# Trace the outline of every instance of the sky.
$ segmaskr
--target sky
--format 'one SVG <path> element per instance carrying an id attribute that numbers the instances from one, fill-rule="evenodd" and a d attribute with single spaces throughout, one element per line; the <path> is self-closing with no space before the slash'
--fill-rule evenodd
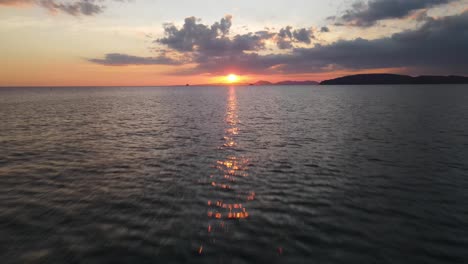
<path id="1" fill-rule="evenodd" d="M 312 80 L 319 81 L 350 74 L 383 72 L 416 75 L 468 75 L 468 0 L 289 0 L 285 1 L 263 0 L 206 0 L 202 1 L 172 0 L 0 0 L 0 86 L 136 86 L 225 83 L 229 74 L 236 74 L 241 82 L 296 80 Z"/>

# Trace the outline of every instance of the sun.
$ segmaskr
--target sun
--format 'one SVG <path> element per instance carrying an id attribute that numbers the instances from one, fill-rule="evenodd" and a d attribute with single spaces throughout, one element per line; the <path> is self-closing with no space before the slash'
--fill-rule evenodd
<path id="1" fill-rule="evenodd" d="M 239 81 L 240 79 L 240 77 L 238 75 L 234 74 L 230 74 L 226 76 L 226 79 L 228 83 L 235 83 Z"/>

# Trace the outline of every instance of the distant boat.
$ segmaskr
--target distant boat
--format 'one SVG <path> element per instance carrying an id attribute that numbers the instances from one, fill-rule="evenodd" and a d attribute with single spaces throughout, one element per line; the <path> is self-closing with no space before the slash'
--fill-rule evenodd
<path id="1" fill-rule="evenodd" d="M 186 86 L 191 86 L 188 84 L 186 84 Z"/>

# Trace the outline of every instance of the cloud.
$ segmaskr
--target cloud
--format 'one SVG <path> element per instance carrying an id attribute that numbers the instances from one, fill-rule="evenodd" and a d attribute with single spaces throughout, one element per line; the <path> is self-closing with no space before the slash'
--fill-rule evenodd
<path id="1" fill-rule="evenodd" d="M 291 55 L 284 59 L 282 71 L 289 72 L 326 71 L 332 69 L 370 69 L 403 67 L 412 68 L 416 71 L 425 71 L 451 73 L 455 72 L 467 74 L 468 65 L 468 23 L 468 11 L 461 14 L 437 19 L 429 18 L 424 25 L 418 29 L 401 32 L 388 37 L 373 40 L 357 39 L 348 41 L 344 40 L 338 41 L 329 45 L 318 45 L 312 48 L 295 49 Z"/>
<path id="2" fill-rule="evenodd" d="M 52 12 L 56 12 L 60 11 L 74 16 L 83 15 L 89 16 L 101 13 L 104 7 L 98 4 L 93 0 L 83 0 L 77 1 L 70 3 L 62 3 L 55 0 L 40 0 L 39 3 L 41 6 L 47 9 Z"/>
<path id="3" fill-rule="evenodd" d="M 304 28 L 293 30 L 292 26 L 288 26 L 284 28 L 281 28 L 277 35 L 276 39 L 278 48 L 281 49 L 289 49 L 294 47 L 293 43 L 300 43 L 311 44 L 311 41 L 314 37 L 312 29 L 308 29 Z"/>
<path id="4" fill-rule="evenodd" d="M 322 28 L 321 26 L 320 32 L 322 33 L 326 33 L 330 32 L 330 29 L 328 27 L 324 26 Z"/>
<path id="5" fill-rule="evenodd" d="M 0 5 L 7 5 L 11 6 L 20 5 L 26 5 L 31 4 L 35 2 L 35 0 L 0 0 Z"/>
<path id="6" fill-rule="evenodd" d="M 161 55 L 155 58 L 144 58 L 121 54 L 107 55 L 105 59 L 91 59 L 90 61 L 106 65 L 150 64 L 168 64 L 172 65 L 188 63 L 195 64 L 193 68 L 172 72 L 177 75 L 194 74 L 225 74 L 231 71 L 235 71 L 240 74 L 289 74 L 327 72 L 337 70 L 368 70 L 386 68 L 405 68 L 417 73 L 428 72 L 442 74 L 450 73 L 467 74 L 468 60 L 468 10 L 461 14 L 438 18 L 426 17 L 419 28 L 405 31 L 381 38 L 369 40 L 361 38 L 350 40 L 341 40 L 328 44 L 311 46 L 306 43 L 314 38 L 309 31 L 305 32 L 308 37 L 303 36 L 303 29 L 294 30 L 290 27 L 284 27 L 277 32 L 263 31 L 231 36 L 229 32 L 230 26 L 223 27 L 202 25 L 194 18 L 187 18 L 184 25 L 180 30 L 172 25 L 165 25 L 166 36 L 155 41 L 166 47 L 170 56 Z M 270 50 L 265 44 L 266 40 L 279 47 L 284 39 L 287 44 L 281 52 Z M 225 25 L 231 25 L 231 20 L 226 18 Z M 174 58 L 173 54 L 178 54 L 180 59 Z M 306 45 L 294 46 L 298 42 Z"/>
<path id="7" fill-rule="evenodd" d="M 252 60 L 256 60 L 259 52 L 267 50 L 266 43 L 268 40 L 281 48 L 288 49 L 294 48 L 296 44 L 311 44 L 314 37 L 312 30 L 304 28 L 294 29 L 289 26 L 283 28 L 278 32 L 273 32 L 266 30 L 251 32 L 244 34 L 231 34 L 230 31 L 232 24 L 232 16 L 228 15 L 211 25 L 202 24 L 196 17 L 189 17 L 185 19 L 182 27 L 180 29 L 170 22 L 163 25 L 164 33 L 164 37 L 156 39 L 154 43 L 165 46 L 170 51 L 169 55 L 163 54 L 155 58 L 149 58 L 116 53 L 107 54 L 104 59 L 89 59 L 90 62 L 106 65 L 117 65 L 166 64 L 174 65 L 178 62 L 182 63 L 179 59 L 175 58 L 174 54 L 179 55 L 178 58 L 183 58 L 183 63 L 193 63 L 199 65 L 198 70 L 203 69 L 210 69 L 216 65 L 225 65 L 231 63 L 240 65 L 245 69 L 253 69 L 252 65 L 248 65 Z M 259 67 L 266 64 L 262 62 L 256 66 Z"/>
<path id="8" fill-rule="evenodd" d="M 461 14 L 437 19 L 430 18 L 418 29 L 405 31 L 391 36 L 373 40 L 368 40 L 360 38 L 353 40 L 342 40 L 326 45 L 318 45 L 308 48 L 293 48 L 290 53 L 262 55 L 256 54 L 242 54 L 241 56 L 211 59 L 205 59 L 190 73 L 224 73 L 225 69 L 234 68 L 247 73 L 275 74 L 279 73 L 286 74 L 323 72 L 343 69 L 350 70 L 368 70 L 384 68 L 407 68 L 417 72 L 454 73 L 467 74 L 468 62 L 468 11 Z"/>
<path id="9" fill-rule="evenodd" d="M 167 57 L 163 55 L 156 57 L 142 57 L 129 55 L 125 54 L 115 53 L 110 53 L 105 55 L 104 59 L 88 59 L 88 61 L 98 64 L 110 66 L 136 65 L 179 65 L 185 62 L 182 60 L 175 60 L 171 58 Z"/>
<path id="10" fill-rule="evenodd" d="M 82 15 L 89 16 L 95 15 L 103 12 L 105 8 L 105 5 L 100 4 L 105 2 L 105 0 L 41 0 L 0 0 L 0 5 L 14 6 L 23 5 L 36 5 L 44 8 L 53 13 L 62 12 L 74 16 L 78 16 Z M 112 0 L 121 2 L 124 0 Z"/>
<path id="11" fill-rule="evenodd" d="M 196 17 L 189 17 L 185 19 L 184 24 L 180 29 L 172 24 L 164 24 L 165 37 L 158 39 L 154 42 L 165 45 L 169 48 L 179 52 L 195 52 L 200 54 L 204 54 L 212 56 L 225 56 L 229 54 L 239 54 L 245 51 L 257 51 L 265 48 L 265 41 L 274 35 L 266 31 L 236 35 L 232 37 L 228 36 L 230 32 L 230 28 L 232 24 L 232 16 L 228 15 L 217 22 L 210 26 L 199 23 Z"/>
<path id="12" fill-rule="evenodd" d="M 407 17 L 416 11 L 430 8 L 439 5 L 447 4 L 459 0 L 370 0 L 366 2 L 360 1 L 354 2 L 350 9 L 346 10 L 342 16 L 336 17 L 330 17 L 330 19 L 337 19 L 337 25 L 349 25 L 361 27 L 367 27 L 372 26 L 381 20 L 390 19 L 398 19 Z"/>
<path id="13" fill-rule="evenodd" d="M 311 29 L 307 29 L 304 28 L 297 30 L 296 29 L 293 33 L 294 39 L 299 42 L 309 44 L 311 43 L 311 39 L 314 38 L 313 33 Z"/>

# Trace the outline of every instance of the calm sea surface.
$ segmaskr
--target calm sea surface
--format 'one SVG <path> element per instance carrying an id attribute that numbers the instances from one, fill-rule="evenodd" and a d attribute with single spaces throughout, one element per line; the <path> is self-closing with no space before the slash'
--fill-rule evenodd
<path id="1" fill-rule="evenodd" d="M 253 87 L 67 88 L 0 88 L 0 263 L 367 263 L 468 263 L 468 86 L 440 86 L 327 86 Z"/>

